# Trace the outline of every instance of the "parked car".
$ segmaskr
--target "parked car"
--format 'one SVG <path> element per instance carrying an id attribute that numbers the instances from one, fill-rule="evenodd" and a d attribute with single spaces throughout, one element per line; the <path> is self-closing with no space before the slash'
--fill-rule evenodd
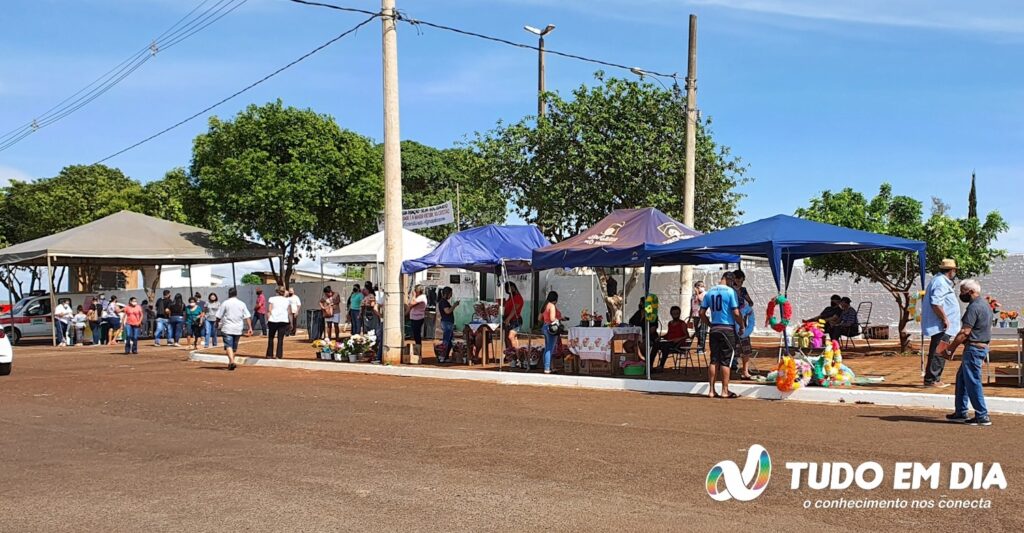
<path id="1" fill-rule="evenodd" d="M 23 337 L 51 337 L 52 323 L 51 302 L 48 294 L 29 296 L 18 301 L 10 312 L 0 316 L 0 324 L 10 343 L 16 346 Z"/>
<path id="2" fill-rule="evenodd" d="M 12 370 L 13 358 L 13 351 L 9 337 L 0 329 L 0 376 L 5 376 L 10 374 Z"/>

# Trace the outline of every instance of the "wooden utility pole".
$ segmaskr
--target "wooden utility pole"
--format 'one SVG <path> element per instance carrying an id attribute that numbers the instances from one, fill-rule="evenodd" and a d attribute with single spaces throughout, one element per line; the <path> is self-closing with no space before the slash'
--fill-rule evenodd
<path id="1" fill-rule="evenodd" d="M 377 341 L 384 341 L 383 362 L 390 364 L 400 364 L 404 327 L 403 298 L 400 279 L 400 271 L 402 259 L 402 195 L 399 117 L 399 105 L 396 20 L 395 0 L 382 0 L 383 93 L 384 111 L 384 174 L 385 196 L 384 224 L 385 228 L 384 299 L 384 338 Z"/>
<path id="2" fill-rule="evenodd" d="M 684 225 L 694 228 L 695 163 L 697 116 L 696 79 L 697 59 L 697 20 L 696 15 L 690 14 L 689 21 L 688 63 L 686 81 L 686 119 L 685 142 L 685 173 L 683 197 L 684 205 Z M 683 310 L 690 310 L 690 302 L 692 294 L 693 272 L 693 267 L 685 264 L 680 271 L 680 306 Z"/>

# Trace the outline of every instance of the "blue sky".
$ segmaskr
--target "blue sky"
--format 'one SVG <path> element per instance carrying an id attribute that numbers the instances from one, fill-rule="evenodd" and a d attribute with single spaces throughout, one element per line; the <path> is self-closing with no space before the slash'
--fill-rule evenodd
<path id="1" fill-rule="evenodd" d="M 1024 214 L 1019 210 L 1024 156 L 1024 4 L 1013 0 L 966 2 L 949 0 L 855 1 L 785 0 L 494 0 L 398 1 L 407 15 L 531 43 L 522 25 L 557 24 L 547 47 L 660 71 L 685 71 L 687 13 L 699 14 L 699 107 L 713 119 L 716 139 L 748 162 L 754 182 L 743 188 L 745 221 L 796 209 L 822 189 L 851 186 L 872 194 L 883 180 L 892 182 L 897 192 L 925 200 L 937 194 L 953 205 L 953 214 L 964 214 L 971 170 L 978 172 L 980 210 L 999 209 L 1013 227 L 1000 243 L 1012 251 L 1024 252 Z M 199 110 L 268 73 L 361 20 L 360 16 L 298 5 L 282 0 L 250 0 L 246 5 L 172 49 L 162 52 L 108 93 L 81 110 L 0 153 L 0 179 L 51 176 L 68 164 L 93 162 Z M 6 2 L 0 40 L 0 131 L 4 132 L 33 118 L 148 43 L 200 0 L 15 0 Z M 432 30 L 401 26 L 399 40 L 402 137 L 444 148 L 476 131 L 535 112 L 536 55 L 532 52 Z M 376 22 L 276 78 L 213 111 L 226 118 L 245 105 L 282 97 L 284 103 L 332 114 L 343 127 L 381 139 L 380 34 Z M 189 161 L 192 138 L 206 127 L 201 118 L 108 163 L 145 182 Z M 548 56 L 548 88 L 564 92 L 592 80 L 594 65 Z M 338 4 L 374 9 L 380 4 L 365 0 L 333 0 Z"/>

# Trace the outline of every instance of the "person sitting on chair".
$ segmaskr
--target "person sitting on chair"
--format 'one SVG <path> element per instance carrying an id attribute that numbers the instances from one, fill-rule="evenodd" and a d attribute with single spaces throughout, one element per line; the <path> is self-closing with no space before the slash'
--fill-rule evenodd
<path id="1" fill-rule="evenodd" d="M 841 306 L 841 297 L 837 294 L 833 294 L 830 298 L 830 305 L 822 310 L 820 314 L 812 318 L 804 320 L 803 322 L 818 322 L 819 320 L 823 320 L 827 322 L 835 318 L 838 318 L 842 311 Z"/>
<path id="2" fill-rule="evenodd" d="M 826 325 L 826 330 L 829 334 L 832 340 L 839 340 L 841 336 L 850 337 L 855 337 L 859 332 L 859 326 L 858 315 L 856 309 L 852 307 L 852 300 L 848 297 L 843 297 L 840 302 L 841 312 L 838 318 L 834 320 L 834 324 L 830 327 Z"/>
<path id="3" fill-rule="evenodd" d="M 671 353 L 678 353 L 686 349 L 690 342 L 690 338 L 686 320 L 681 320 L 681 308 L 678 306 L 671 306 L 670 313 L 672 320 L 668 322 L 666 334 L 658 344 L 659 349 L 661 353 L 656 371 L 660 372 L 663 371 L 665 363 Z"/>

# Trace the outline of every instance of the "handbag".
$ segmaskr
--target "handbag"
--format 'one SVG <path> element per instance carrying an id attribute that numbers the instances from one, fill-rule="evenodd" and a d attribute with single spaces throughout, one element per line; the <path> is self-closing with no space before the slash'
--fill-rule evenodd
<path id="1" fill-rule="evenodd" d="M 548 325 L 548 333 L 551 335 L 560 335 L 565 333 L 565 328 L 560 321 L 556 320 Z"/>

